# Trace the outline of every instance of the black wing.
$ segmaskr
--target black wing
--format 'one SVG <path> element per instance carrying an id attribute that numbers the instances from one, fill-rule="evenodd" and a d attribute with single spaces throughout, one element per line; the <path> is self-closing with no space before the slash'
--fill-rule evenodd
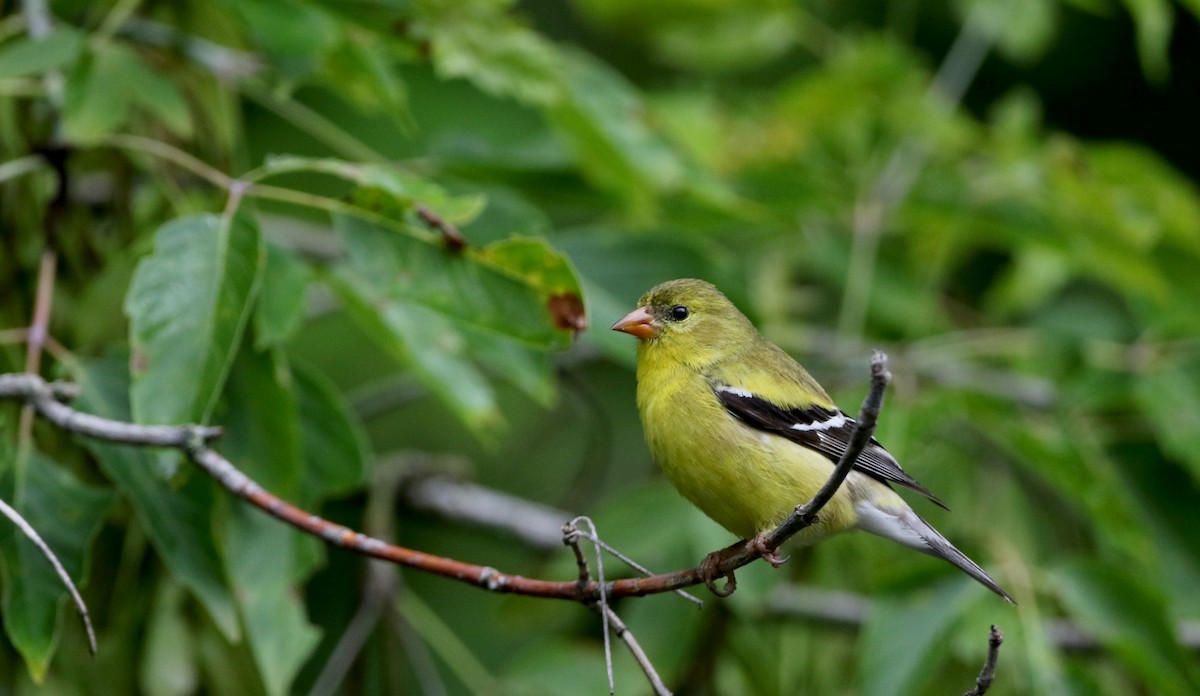
<path id="1" fill-rule="evenodd" d="M 777 435 L 818 452 L 836 463 L 847 449 L 856 421 L 839 409 L 828 409 L 818 406 L 786 409 L 742 389 L 720 384 L 712 386 L 716 397 L 729 412 L 749 426 Z M 894 483 L 916 491 L 943 508 L 949 509 L 944 503 L 904 471 L 893 457 L 872 437 L 853 467 L 881 481 Z"/>

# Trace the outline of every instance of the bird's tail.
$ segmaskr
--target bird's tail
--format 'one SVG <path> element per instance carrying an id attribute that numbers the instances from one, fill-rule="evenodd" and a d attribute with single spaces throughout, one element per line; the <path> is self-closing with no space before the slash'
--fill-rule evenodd
<path id="1" fill-rule="evenodd" d="M 1013 605 L 1016 601 L 1002 588 L 975 562 L 959 550 L 928 523 L 906 506 L 899 513 L 866 503 L 861 503 L 855 507 L 859 517 L 858 526 L 865 531 L 894 540 L 904 545 L 932 556 L 946 560 Z"/>

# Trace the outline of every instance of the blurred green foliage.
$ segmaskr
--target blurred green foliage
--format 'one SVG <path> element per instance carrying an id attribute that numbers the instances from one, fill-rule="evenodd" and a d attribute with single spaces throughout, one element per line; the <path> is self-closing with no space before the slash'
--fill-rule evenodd
<path id="1" fill-rule="evenodd" d="M 378 530 L 409 546 L 534 577 L 572 578 L 570 554 L 533 549 L 502 534 L 391 507 L 387 472 L 433 469 L 595 519 L 605 539 L 660 572 L 688 565 L 731 540 L 663 484 L 643 447 L 633 402 L 632 341 L 606 330 L 651 284 L 687 275 L 715 282 L 852 409 L 864 391 L 869 348 L 886 348 L 896 376 L 879 435 L 909 470 L 956 510 L 932 519 L 1014 593 L 1021 606 L 1009 608 L 947 566 L 856 534 L 794 552 L 785 569 L 745 568 L 738 593 L 700 610 L 669 595 L 622 602 L 618 609 L 673 689 L 692 694 L 962 693 L 982 663 L 989 623 L 1007 632 L 994 693 L 1185 694 L 1200 691 L 1197 645 L 1179 642 L 1200 617 L 1200 543 L 1194 513 L 1200 501 L 1200 198 L 1195 184 L 1137 143 L 1085 141 L 1043 126 L 1039 94 L 1017 86 L 972 116 L 945 89 L 974 77 L 973 53 L 1033 65 L 1053 44 L 1065 13 L 1128 14 L 1145 79 L 1168 82 L 1176 7 L 1164 1 L 896 3 L 889 11 L 864 3 L 582 0 L 568 4 L 482 0 L 90 2 L 27 2 L 0 17 L 0 372 L 21 371 L 41 254 L 57 252 L 48 374 L 81 384 L 80 409 L 121 420 L 221 423 L 221 451 L 269 490 L 348 526 Z M 0 523 L 0 693 L 236 694 L 309 693 L 368 593 L 363 559 L 327 548 L 237 502 L 173 454 L 77 439 L 40 423 L 20 438 L 16 405 L 0 405 L 0 495 L 28 515 L 83 586 L 100 634 L 95 660 L 33 548 Z M 605 688 L 600 625 L 581 607 L 500 595 L 405 570 L 341 687 L 344 693 L 597 694 Z M 780 598 L 783 584 L 871 596 L 859 625 L 825 625 Z M 948 53 L 929 55 L 911 32 L 921 12 L 949 19 L 960 33 Z M 616 652 L 618 692 L 648 691 L 630 658 Z M 1060 618 L 1099 641 L 1086 652 L 1063 648 Z M 461 229 L 468 245 L 457 252 L 427 215 Z M 573 342 L 576 298 L 587 308 L 588 328 Z"/>

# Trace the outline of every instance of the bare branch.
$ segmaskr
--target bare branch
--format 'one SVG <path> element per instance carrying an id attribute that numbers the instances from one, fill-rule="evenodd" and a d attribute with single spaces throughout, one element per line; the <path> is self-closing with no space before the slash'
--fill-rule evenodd
<path id="1" fill-rule="evenodd" d="M 603 582 L 552 581 L 507 574 L 496 569 L 401 547 L 326 520 L 281 499 L 261 487 L 205 443 L 221 434 L 221 428 L 195 425 L 166 426 L 132 424 L 85 414 L 55 401 L 50 387 L 36 374 L 0 374 L 0 398 L 21 399 L 31 402 L 39 414 L 66 430 L 106 440 L 144 446 L 177 447 L 229 491 L 271 515 L 311 535 L 361 554 L 478 586 L 490 591 L 594 603 L 603 595 L 608 600 L 673 591 L 703 583 L 706 577 L 699 566 L 645 578 L 626 578 Z M 873 362 L 873 382 L 851 439 L 851 444 L 828 483 L 829 497 L 836 488 L 832 479 L 844 475 L 871 436 L 887 382 L 886 357 L 878 352 Z M 769 533 L 769 542 L 777 546 L 816 519 L 823 502 L 816 498 L 800 508 L 783 525 Z M 721 551 L 716 570 L 725 575 L 760 558 L 762 552 L 751 542 L 741 542 Z"/>
<path id="2" fill-rule="evenodd" d="M 97 648 L 95 635 L 88 610 L 86 605 L 72 580 L 53 552 L 36 531 L 20 514 L 0 498 L 0 512 L 13 522 L 34 544 L 51 565 L 70 594 L 83 624 L 87 635 L 90 653 L 95 656 L 97 652 Z"/>
<path id="3" fill-rule="evenodd" d="M 78 392 L 72 385 L 60 383 L 49 384 L 35 374 L 0 374 L 0 398 L 23 399 L 30 403 L 38 413 L 62 429 L 108 441 L 145 446 L 184 447 L 194 438 L 206 440 L 221 436 L 222 430 L 218 427 L 195 426 L 141 425 L 112 420 L 81 412 L 59 402 L 58 399 L 69 398 Z"/>
<path id="4" fill-rule="evenodd" d="M 983 696 L 990 688 L 995 678 L 995 672 L 1001 645 L 1003 641 L 1003 633 L 993 624 L 990 628 L 988 643 L 989 647 L 985 663 L 976 680 L 976 687 L 963 696 Z"/>
<path id="5" fill-rule="evenodd" d="M 612 626 L 619 638 L 623 640 L 650 683 L 656 696 L 671 696 L 671 692 L 667 688 L 636 639 L 615 612 L 606 607 L 604 616 L 608 625 Z"/>

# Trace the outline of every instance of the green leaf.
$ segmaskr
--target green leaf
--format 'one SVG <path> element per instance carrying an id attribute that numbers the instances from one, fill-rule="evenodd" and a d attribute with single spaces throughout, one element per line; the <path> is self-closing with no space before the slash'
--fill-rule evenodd
<path id="1" fill-rule="evenodd" d="M 65 95 L 64 127 L 70 139 L 85 142 L 93 142 L 120 129 L 127 122 L 131 107 L 139 107 L 154 117 L 176 136 L 187 137 L 192 133 L 191 115 L 186 102 L 173 81 L 151 69 L 130 48 L 118 43 L 108 43 L 99 49 L 68 77 Z"/>
<path id="2" fill-rule="evenodd" d="M 448 319 L 420 305 L 389 301 L 375 289 L 358 281 L 348 272 L 328 279 L 348 313 L 375 341 L 412 367 L 414 371 L 452 410 L 461 420 L 481 434 L 500 424 L 502 420 L 491 389 L 482 373 L 465 358 L 465 342 Z"/>
<path id="3" fill-rule="evenodd" d="M 143 423 L 181 423 L 208 420 L 236 352 L 252 305 L 265 257 L 256 224 L 241 215 L 228 222 L 210 214 L 177 219 L 161 227 L 156 234 L 154 253 L 140 262 L 124 305 L 130 320 L 133 383 L 131 397 L 134 419 Z"/>
<path id="4" fill-rule="evenodd" d="M 294 584 L 298 580 L 295 530 L 238 500 L 227 523 L 225 556 L 246 635 L 259 672 L 270 695 L 286 694 L 291 682 L 317 642 L 319 632 L 308 623 L 301 596 Z M 231 372 L 221 420 L 226 430 L 221 450 L 246 474 L 278 498 L 295 501 L 300 487 L 301 446 L 300 421 L 286 365 L 273 351 L 259 352 L 247 349 L 240 352 Z"/>
<path id="5" fill-rule="evenodd" d="M 924 693 L 939 661 L 947 659 L 943 641 L 956 620 L 975 595 L 973 586 L 965 581 L 957 579 L 939 583 L 917 598 L 904 600 L 880 599 L 874 601 L 860 639 L 861 663 L 860 680 L 863 696 L 911 694 Z"/>
<path id="6" fill-rule="evenodd" d="M 502 10 L 503 3 L 476 0 L 468 2 L 447 2 L 425 1 L 416 3 L 417 15 L 415 34 L 429 38 L 433 62 L 439 76 L 444 79 L 465 78 L 488 94 L 511 97 L 525 104 L 544 105 L 557 101 L 563 95 L 559 68 L 560 52 L 542 36 L 518 24 Z"/>
<path id="7" fill-rule="evenodd" d="M 1053 571 L 1054 588 L 1074 619 L 1095 636 L 1120 660 L 1149 684 L 1152 692 L 1158 694 L 1193 694 L 1200 691 L 1200 677 L 1192 659 L 1177 642 L 1162 594 L 1135 568 L 1118 568 L 1097 558 L 1068 562 Z"/>
<path id="8" fill-rule="evenodd" d="M 308 267 L 294 254 L 277 246 L 268 244 L 263 278 L 254 313 L 255 348 L 260 349 L 283 344 L 294 335 L 304 318 L 306 307 L 306 291 L 312 275 Z"/>
<path id="9" fill-rule="evenodd" d="M 375 34 L 351 28 L 340 45 L 328 55 L 322 70 L 325 81 L 332 87 L 340 90 L 345 97 L 366 111 L 375 111 L 388 114 L 405 126 L 411 126 L 411 116 L 408 112 L 407 92 L 404 84 L 392 66 L 386 43 Z"/>
<path id="10" fill-rule="evenodd" d="M 1195 482 L 1200 483 L 1200 381 L 1197 377 L 1200 361 L 1193 359 L 1188 362 L 1165 360 L 1143 372 L 1135 382 L 1135 397 L 1151 428 L 1157 435 L 1160 445 L 1175 459 L 1186 466 Z"/>
<path id="11" fill-rule="evenodd" d="M 37 40 L 26 34 L 0 47 L 0 79 L 8 79 L 43 74 L 52 70 L 64 67 L 77 59 L 84 44 L 84 34 L 73 27 L 59 24 L 49 35 Z"/>
<path id="12" fill-rule="evenodd" d="M 99 529 L 113 496 L 112 492 L 85 485 L 47 456 L 35 451 L 17 478 L 11 504 L 38 533 L 54 553 L 77 585 L 83 585 L 91 543 Z M 68 592 L 52 567 L 35 545 L 4 518 L 0 520 L 0 577 L 3 587 L 0 610 L 8 636 L 24 659 L 35 681 L 42 682 L 57 640 L 57 617 Z"/>
<path id="13" fill-rule="evenodd" d="M 128 95 L 124 88 L 125 78 L 121 73 L 123 51 L 107 50 L 96 54 L 86 56 L 68 76 L 65 84 L 63 112 L 63 130 L 70 141 L 82 143 L 92 143 L 120 129 L 128 119 L 130 107 Z"/>
<path id="14" fill-rule="evenodd" d="M 295 0 L 236 0 L 222 3 L 235 13 L 248 29 L 258 47 L 270 57 L 271 66 L 286 79 L 295 80 L 305 78 L 320 67 L 324 56 L 338 44 L 342 26 L 325 10 L 317 4 Z"/>
<path id="15" fill-rule="evenodd" d="M 293 387 L 299 410 L 303 468 L 301 481 L 302 499 L 308 504 L 354 491 L 364 483 L 366 457 L 369 450 L 365 434 L 350 406 L 329 380 L 312 368 L 302 363 L 292 362 Z"/>
<path id="16" fill-rule="evenodd" d="M 138 681 L 143 692 L 164 696 L 189 696 L 198 692 L 200 679 L 197 656 L 197 642 L 187 619 L 186 595 L 181 585 L 173 582 L 165 582 L 158 586 L 149 621 L 145 629 L 143 653 Z"/>
<path id="17" fill-rule="evenodd" d="M 286 363 L 272 350 L 258 351 L 245 347 L 237 355 L 229 374 L 228 384 L 216 416 L 225 431 L 221 441 L 222 452 L 244 473 L 273 494 L 293 501 L 299 489 L 300 471 L 300 425 L 295 398 L 290 388 L 290 376 Z"/>
<path id="18" fill-rule="evenodd" d="M 1164 85 L 1169 75 L 1170 69 L 1169 52 L 1172 31 L 1174 27 L 1174 11 L 1170 3 L 1165 0 L 1123 0 L 1124 5 L 1132 17 L 1136 30 L 1137 47 L 1143 71 L 1150 82 Z"/>
<path id="19" fill-rule="evenodd" d="M 232 510 L 228 527 L 229 571 L 237 589 L 239 610 L 251 651 L 268 695 L 279 696 L 287 693 L 297 673 L 319 642 L 321 632 L 308 621 L 301 593 L 296 585 L 295 568 L 300 561 L 296 556 L 295 530 L 249 505 L 239 504 Z"/>
<path id="20" fill-rule="evenodd" d="M 337 216 L 335 223 L 349 256 L 330 281 L 351 314 L 384 346 L 410 365 L 431 390 L 440 396 L 465 422 L 481 432 L 501 421 L 491 387 L 474 363 L 490 364 L 537 398 L 547 399 L 548 363 L 531 356 L 520 356 L 520 351 L 543 351 L 569 345 L 572 333 L 561 315 L 582 322 L 577 280 L 565 260 L 540 242 L 502 242 L 477 251 L 471 247 L 457 254 L 425 236 L 400 234 L 359 218 Z M 561 308 L 570 294 L 574 313 Z"/>
<path id="21" fill-rule="evenodd" d="M 214 533 L 211 512 L 214 502 L 214 483 L 197 471 L 187 471 L 179 476 L 180 481 L 168 482 L 165 467 L 173 467 L 175 460 L 149 449 L 103 442 L 87 437 L 82 442 L 97 458 L 104 473 L 130 502 L 145 532 L 174 579 L 188 589 L 198 598 L 222 633 L 230 641 L 238 640 L 239 632 L 232 594 L 228 586 Z M 106 359 L 83 363 L 78 379 L 83 391 L 75 405 L 82 410 L 115 420 L 130 421 L 129 378 L 125 361 Z"/>
<path id="22" fill-rule="evenodd" d="M 610 67 L 580 53 L 571 52 L 562 55 L 563 79 L 569 95 L 548 109 L 548 116 L 570 139 L 584 173 L 598 186 L 622 197 L 632 210 L 645 212 L 651 207 L 655 194 L 673 190 L 680 186 L 685 170 L 675 152 L 646 124 L 645 117 L 646 109 L 634 87 Z"/>

